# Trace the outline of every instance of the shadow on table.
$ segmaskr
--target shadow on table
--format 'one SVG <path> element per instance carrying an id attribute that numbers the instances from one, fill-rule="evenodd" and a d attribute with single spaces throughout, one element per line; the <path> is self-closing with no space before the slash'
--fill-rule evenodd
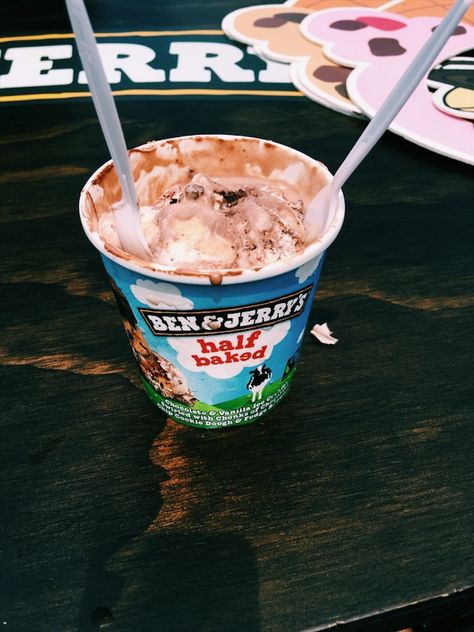
<path id="1" fill-rule="evenodd" d="M 114 577 L 127 577 L 121 589 L 121 598 L 112 612 L 96 611 L 89 613 L 90 629 L 126 630 L 130 632 L 183 632 L 189 630 L 200 632 L 234 631 L 259 632 L 260 628 L 258 604 L 258 581 L 255 557 L 253 551 L 244 538 L 234 534 L 211 535 L 204 532 L 172 531 L 174 532 L 148 533 L 131 543 L 112 559 L 109 567 L 113 569 Z M 89 578 L 88 585 L 92 588 L 99 581 L 107 581 L 107 576 Z M 83 602 L 84 608 L 90 599 L 86 592 Z"/>

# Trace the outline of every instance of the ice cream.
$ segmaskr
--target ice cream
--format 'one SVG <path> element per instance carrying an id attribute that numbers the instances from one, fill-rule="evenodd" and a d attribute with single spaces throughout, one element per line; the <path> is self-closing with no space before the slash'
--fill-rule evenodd
<path id="1" fill-rule="evenodd" d="M 287 184 L 249 177 L 226 177 L 210 178 L 202 174 L 191 175 L 188 182 L 169 187 L 160 195 L 155 204 L 140 207 L 141 222 L 155 262 L 162 265 L 196 270 L 209 269 L 245 269 L 258 267 L 303 252 L 305 245 L 305 231 L 303 223 L 304 205 L 297 192 Z M 121 245 L 114 227 L 113 210 L 100 216 L 99 231 L 110 243 Z"/>
<path id="2" fill-rule="evenodd" d="M 114 211 L 121 203 L 121 189 L 112 163 L 101 166 L 84 186 L 80 201 L 80 217 L 86 233 L 103 258 L 147 395 L 168 416 L 184 424 L 207 429 L 238 426 L 252 422 L 271 411 L 288 393 L 326 250 L 341 228 L 345 205 L 339 205 L 332 223 L 315 239 L 307 240 L 303 223 L 304 209 L 331 177 L 323 164 L 291 148 L 267 140 L 237 136 L 197 135 L 153 141 L 131 150 L 129 156 L 141 214 L 141 223 L 154 257 L 145 259 L 123 250 L 114 225 Z"/>
<path id="3" fill-rule="evenodd" d="M 302 256 L 308 247 L 303 220 L 305 206 L 327 182 L 330 175 L 324 166 L 296 151 L 285 149 L 275 143 L 253 138 L 220 136 L 194 136 L 150 142 L 130 151 L 130 159 L 139 202 L 142 227 L 153 256 L 146 264 L 151 270 L 175 270 L 178 274 L 211 276 L 227 271 L 230 276 L 246 270 L 258 271 L 269 264 Z M 121 259 L 127 258 L 115 228 L 114 212 L 121 202 L 121 191 L 113 167 L 109 163 L 97 173 L 87 190 L 85 219 L 89 230 L 96 234 L 107 251 Z"/>

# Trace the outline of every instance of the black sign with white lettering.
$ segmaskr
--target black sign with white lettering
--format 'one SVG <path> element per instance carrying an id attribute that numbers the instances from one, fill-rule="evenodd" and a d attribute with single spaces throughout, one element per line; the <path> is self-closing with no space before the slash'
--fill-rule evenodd
<path id="1" fill-rule="evenodd" d="M 179 310 L 158 310 L 143 308 L 139 308 L 140 312 L 153 334 L 157 336 L 190 336 L 220 334 L 269 326 L 298 316 L 302 313 L 312 289 L 312 284 L 297 292 L 262 303 L 227 309 L 221 309 L 209 311 Z"/>
<path id="2" fill-rule="evenodd" d="M 290 81 L 287 65 L 262 60 L 242 45 L 228 40 L 220 29 L 201 29 L 176 31 L 143 31 L 96 34 L 100 53 L 108 80 L 115 96 L 133 98 L 177 98 L 202 97 L 247 98 L 272 97 L 277 98 L 302 97 Z M 0 103 L 5 104 L 26 101 L 90 98 L 86 79 L 72 34 L 49 34 L 0 38 Z"/>

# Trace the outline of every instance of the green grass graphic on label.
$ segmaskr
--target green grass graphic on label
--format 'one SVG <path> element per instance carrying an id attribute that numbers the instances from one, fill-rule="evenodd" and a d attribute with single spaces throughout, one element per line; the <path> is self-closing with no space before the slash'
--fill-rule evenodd
<path id="1" fill-rule="evenodd" d="M 169 416 L 182 423 L 195 427 L 215 429 L 228 426 L 243 425 L 251 422 L 265 414 L 275 407 L 288 392 L 295 371 L 294 367 L 288 374 L 281 379 L 271 383 L 264 387 L 261 398 L 253 402 L 251 393 L 213 405 L 198 400 L 191 407 L 171 399 L 165 398 L 159 393 L 142 377 L 145 390 L 152 401 Z"/>

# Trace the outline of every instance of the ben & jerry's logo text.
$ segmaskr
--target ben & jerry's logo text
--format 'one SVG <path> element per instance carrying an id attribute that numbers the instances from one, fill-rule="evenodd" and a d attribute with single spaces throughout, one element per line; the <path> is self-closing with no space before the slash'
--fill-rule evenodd
<path id="1" fill-rule="evenodd" d="M 313 285 L 309 285 L 297 292 L 283 296 L 267 302 L 227 309 L 221 309 L 209 311 L 187 310 L 159 310 L 143 308 L 138 309 L 153 334 L 157 336 L 190 336 L 218 334 L 254 329 L 258 327 L 266 327 L 295 317 L 301 314 L 304 309 Z"/>

